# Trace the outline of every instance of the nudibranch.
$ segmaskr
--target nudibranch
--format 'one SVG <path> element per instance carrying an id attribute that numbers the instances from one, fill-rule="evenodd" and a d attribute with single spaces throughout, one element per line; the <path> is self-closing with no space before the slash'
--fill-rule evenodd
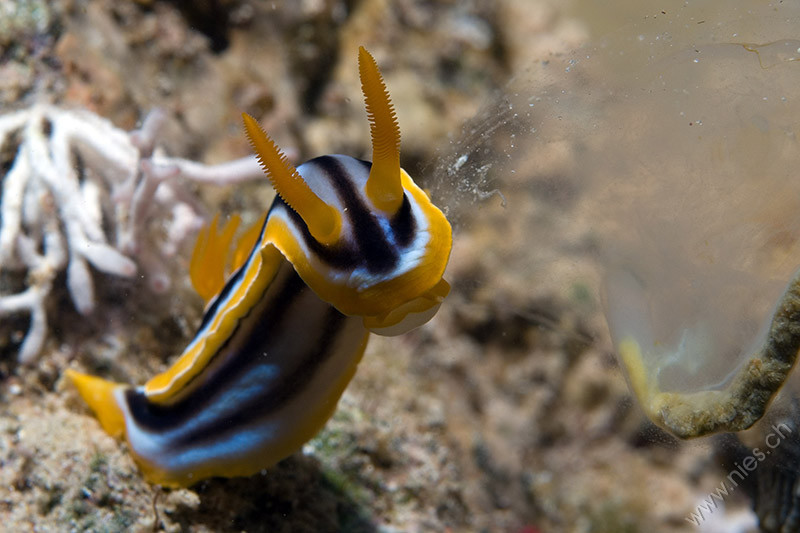
<path id="1" fill-rule="evenodd" d="M 239 259 L 233 259 L 234 271 L 225 281 L 223 271 L 233 230 L 230 224 L 218 235 L 214 224 L 199 238 L 191 266 L 192 283 L 208 301 L 197 335 L 169 369 L 137 388 L 68 370 L 68 375 L 109 435 L 124 437 L 148 481 L 166 486 L 187 486 L 211 476 L 249 476 L 292 454 L 313 437 L 332 415 L 365 350 L 369 332 L 394 336 L 426 322 L 435 314 L 450 288 L 443 276 L 452 244 L 451 227 L 443 214 L 399 165 L 400 133 L 394 110 L 375 59 L 361 46 L 358 61 L 373 147 L 372 163 L 343 155 L 320 156 L 294 168 L 252 117 L 243 114 L 246 133 L 277 194 L 260 227 L 260 233 L 251 235 L 252 248 L 237 246 Z"/>

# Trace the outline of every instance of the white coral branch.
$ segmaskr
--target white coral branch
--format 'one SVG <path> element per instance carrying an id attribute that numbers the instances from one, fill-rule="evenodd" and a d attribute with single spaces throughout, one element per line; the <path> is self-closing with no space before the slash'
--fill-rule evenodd
<path id="1" fill-rule="evenodd" d="M 67 288 L 77 310 L 84 315 L 92 312 L 96 304 L 90 266 L 104 273 L 122 277 L 132 277 L 142 268 L 152 290 L 166 291 L 170 283 L 165 265 L 184 240 L 202 224 L 202 210 L 197 202 L 180 184 L 185 180 L 203 183 L 228 184 L 262 178 L 262 172 L 254 156 L 210 167 L 190 160 L 166 157 L 158 151 L 157 140 L 167 115 L 161 109 L 151 112 L 138 130 L 127 132 L 115 127 L 110 121 L 86 111 L 61 109 L 47 104 L 0 116 L 0 151 L 13 141 L 17 143 L 14 160 L 2 181 L 0 204 L 0 270 L 21 269 L 27 273 L 27 289 L 17 294 L 0 295 L 0 315 L 23 312 L 30 313 L 31 323 L 18 357 L 22 363 L 32 363 L 42 348 L 47 332 L 46 301 L 57 273 L 66 269 Z M 150 220 L 156 220 L 164 226 L 163 238 L 146 231 Z"/>

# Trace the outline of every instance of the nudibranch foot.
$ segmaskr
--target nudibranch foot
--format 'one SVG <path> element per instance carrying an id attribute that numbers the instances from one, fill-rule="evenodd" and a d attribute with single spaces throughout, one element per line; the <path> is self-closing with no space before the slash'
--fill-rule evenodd
<path id="1" fill-rule="evenodd" d="M 742 365 L 723 388 L 689 393 L 660 391 L 656 376 L 647 372 L 643 359 L 642 348 L 634 338 L 621 339 L 618 349 L 633 389 L 645 412 L 653 422 L 681 438 L 692 438 L 719 432 L 734 432 L 748 429 L 764 415 L 770 403 L 785 382 L 795 363 L 800 346 L 800 272 L 797 272 L 779 301 L 763 346 Z"/>
<path id="2" fill-rule="evenodd" d="M 71 369 L 66 369 L 66 375 L 76 388 L 83 399 L 95 414 L 105 432 L 114 437 L 124 436 L 125 420 L 120 410 L 116 408 L 115 391 L 124 385 L 86 374 L 81 373 Z"/>
<path id="3" fill-rule="evenodd" d="M 148 481 L 169 486 L 187 486 L 210 476 L 246 476 L 267 468 L 294 452 L 318 432 L 333 413 L 365 350 L 369 331 L 394 336 L 430 320 L 450 290 L 443 276 L 452 245 L 451 227 L 442 213 L 399 165 L 399 130 L 387 91 L 373 58 L 361 47 L 359 54 L 359 69 L 371 124 L 375 164 L 343 155 L 321 156 L 294 168 L 253 118 L 245 115 L 244 122 L 249 139 L 278 194 L 262 221 L 230 251 L 238 217 L 218 229 L 218 218 L 198 238 L 190 269 L 192 282 L 207 304 L 198 332 L 172 366 L 138 387 L 119 384 L 69 370 L 67 374 L 109 435 L 124 437 Z"/>

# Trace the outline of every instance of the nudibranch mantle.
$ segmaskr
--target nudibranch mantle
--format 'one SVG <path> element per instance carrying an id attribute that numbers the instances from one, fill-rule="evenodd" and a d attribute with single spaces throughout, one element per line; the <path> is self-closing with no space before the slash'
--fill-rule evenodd
<path id="1" fill-rule="evenodd" d="M 400 334 L 431 319 L 450 289 L 443 277 L 452 244 L 451 227 L 442 213 L 399 165 L 399 129 L 386 88 L 373 57 L 362 47 L 359 51 L 359 68 L 373 140 L 373 163 L 342 155 L 321 156 L 294 168 L 252 117 L 243 115 L 247 134 L 278 195 L 260 225 L 260 232 L 249 231 L 235 249 L 231 276 L 223 278 L 235 222 L 217 233 L 216 221 L 199 237 L 191 267 L 192 282 L 208 303 L 196 335 L 173 365 L 138 388 L 67 370 L 67 374 L 108 433 L 125 439 L 148 481 L 168 486 L 187 486 L 211 476 L 246 476 L 267 468 L 297 450 L 318 432 L 333 413 L 365 350 L 369 331 L 385 335 Z"/>

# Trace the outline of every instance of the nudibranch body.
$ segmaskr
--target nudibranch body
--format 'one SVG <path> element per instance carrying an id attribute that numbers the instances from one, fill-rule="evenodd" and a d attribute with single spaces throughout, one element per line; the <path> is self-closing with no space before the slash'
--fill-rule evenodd
<path id="1" fill-rule="evenodd" d="M 67 373 L 109 434 L 124 437 L 148 481 L 168 486 L 186 486 L 210 476 L 248 476 L 290 455 L 318 432 L 332 414 L 364 351 L 369 331 L 385 335 L 400 334 L 429 320 L 450 289 L 442 277 L 451 249 L 451 227 L 442 213 L 399 165 L 399 130 L 389 96 L 373 57 L 362 47 L 359 52 L 359 70 L 371 127 L 373 163 L 342 155 L 321 156 L 293 168 L 252 117 L 244 116 L 246 132 L 278 194 L 266 215 L 251 250 L 233 263 L 236 269 L 225 282 L 223 274 L 231 227 L 216 235 L 214 225 L 199 240 L 192 262 L 192 282 L 209 301 L 196 336 L 173 365 L 138 388 L 71 371 Z"/>

